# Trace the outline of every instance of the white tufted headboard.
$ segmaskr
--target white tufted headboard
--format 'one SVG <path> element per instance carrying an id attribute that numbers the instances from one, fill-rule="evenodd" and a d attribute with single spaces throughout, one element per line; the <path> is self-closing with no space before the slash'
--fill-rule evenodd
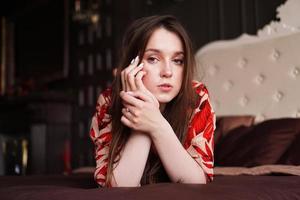
<path id="1" fill-rule="evenodd" d="M 281 22 L 272 22 L 262 30 L 258 32 L 258 36 L 243 35 L 235 40 L 214 42 L 199 50 L 196 55 L 196 59 L 205 73 L 203 81 L 207 86 L 210 92 L 212 103 L 216 112 L 217 116 L 232 115 L 256 115 L 256 122 L 271 118 L 294 117 L 300 117 L 300 17 L 298 13 L 292 13 L 290 12 L 300 10 L 300 0 L 290 0 L 277 9 L 279 18 L 281 18 Z"/>

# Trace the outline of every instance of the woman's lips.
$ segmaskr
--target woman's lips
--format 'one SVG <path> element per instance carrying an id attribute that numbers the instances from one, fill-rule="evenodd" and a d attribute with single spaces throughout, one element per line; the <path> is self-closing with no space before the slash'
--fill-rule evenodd
<path id="1" fill-rule="evenodd" d="M 157 87 L 161 88 L 159 89 L 165 92 L 167 92 L 171 91 L 173 87 L 171 86 L 173 85 L 167 84 L 162 84 Z"/>

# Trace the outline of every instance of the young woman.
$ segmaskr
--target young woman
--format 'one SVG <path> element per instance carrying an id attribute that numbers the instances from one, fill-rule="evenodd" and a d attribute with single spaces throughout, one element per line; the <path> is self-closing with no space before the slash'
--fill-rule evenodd
<path id="1" fill-rule="evenodd" d="M 92 120 L 90 135 L 95 145 L 95 156 L 96 162 L 95 179 L 100 186 L 138 186 L 146 184 L 169 181 L 183 183 L 205 183 L 212 180 L 213 174 L 213 134 L 215 127 L 215 116 L 209 101 L 208 91 L 203 84 L 192 80 L 194 74 L 195 62 L 190 39 L 181 24 L 172 16 L 152 16 L 136 20 L 128 29 L 124 37 L 121 49 L 121 59 L 113 85 L 99 96 L 95 114 Z"/>

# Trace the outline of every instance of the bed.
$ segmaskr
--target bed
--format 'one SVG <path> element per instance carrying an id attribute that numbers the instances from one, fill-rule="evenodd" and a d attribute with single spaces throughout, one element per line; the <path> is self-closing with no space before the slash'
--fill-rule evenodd
<path id="1" fill-rule="evenodd" d="M 92 168 L 79 169 L 68 175 L 31 176 L 23 177 L 0 177 L 0 200 L 43 199 L 85 199 L 89 200 L 96 199 L 195 199 L 300 199 L 300 94 L 299 90 L 300 82 L 300 26 L 298 18 L 290 13 L 296 14 L 300 8 L 300 2 L 296 0 L 289 0 L 282 6 L 278 8 L 280 21 L 271 23 L 258 32 L 256 36 L 243 35 L 235 40 L 214 42 L 197 51 L 196 57 L 200 72 L 205 72 L 203 81 L 209 89 L 213 106 L 217 115 L 215 138 L 215 175 L 213 183 L 203 185 L 164 183 L 149 185 L 138 188 L 98 188 L 93 179 Z M 198 77 L 204 76 L 199 72 Z"/>
<path id="2" fill-rule="evenodd" d="M 146 199 L 155 199 L 159 200 L 168 199 L 220 199 L 224 200 L 229 199 L 272 199 L 276 200 L 293 199 L 299 199 L 300 195 L 299 187 L 300 181 L 299 177 L 293 176 L 217 176 L 212 184 L 204 185 L 197 185 L 179 184 L 163 183 L 144 186 L 140 188 L 96 188 L 89 174 L 84 175 L 58 176 L 25 177 L 5 178 L 0 178 L 0 188 L 1 200 L 23 200 L 27 199 L 34 200 L 46 199 L 57 200 L 86 199 L 84 200 L 115 199 Z"/>

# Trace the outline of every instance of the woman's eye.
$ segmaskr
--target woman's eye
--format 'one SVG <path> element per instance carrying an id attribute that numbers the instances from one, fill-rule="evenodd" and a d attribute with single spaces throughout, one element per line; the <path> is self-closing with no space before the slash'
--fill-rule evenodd
<path id="1" fill-rule="evenodd" d="M 153 57 L 148 57 L 147 60 L 150 64 L 153 64 L 157 62 L 159 60 L 157 58 Z"/>
<path id="2" fill-rule="evenodd" d="M 174 59 L 175 64 L 179 65 L 183 65 L 184 63 L 183 59 Z"/>

